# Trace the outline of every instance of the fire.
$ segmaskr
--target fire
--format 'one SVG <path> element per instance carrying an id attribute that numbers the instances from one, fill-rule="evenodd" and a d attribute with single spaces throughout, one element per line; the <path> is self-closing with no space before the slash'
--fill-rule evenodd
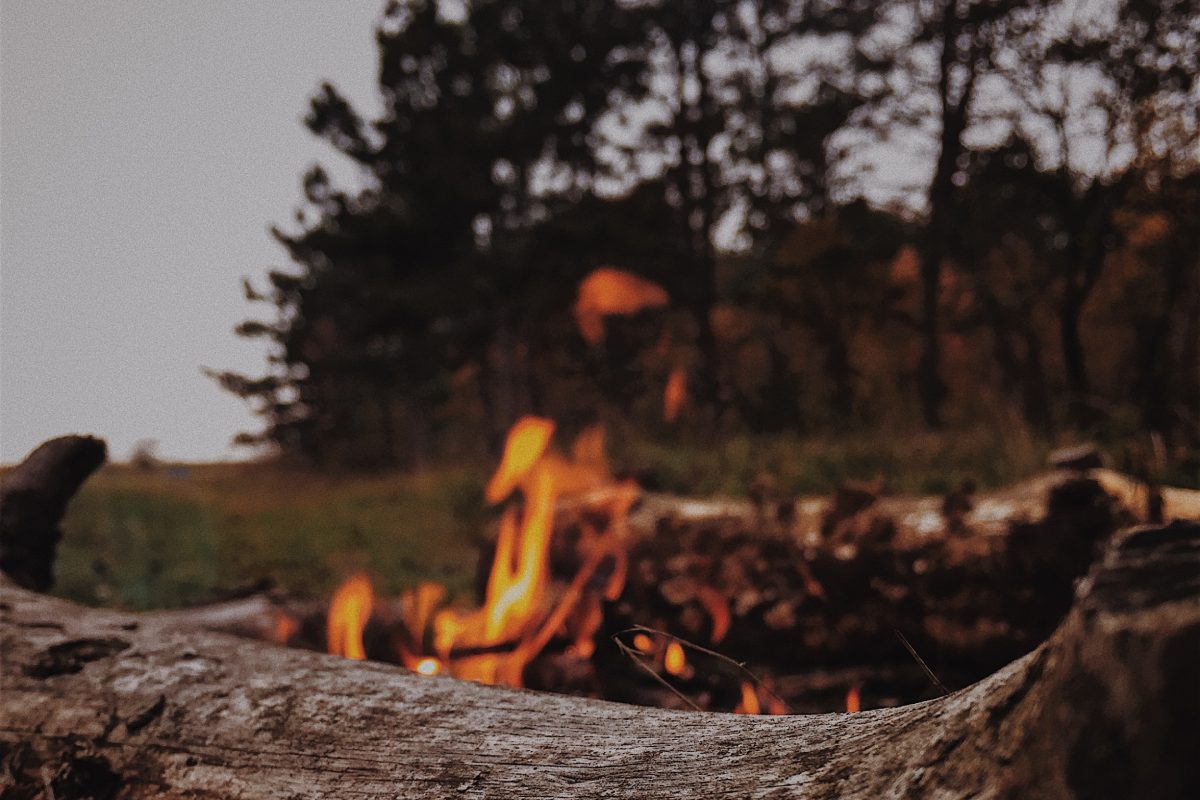
<path id="1" fill-rule="evenodd" d="M 687 378 L 686 371 L 681 367 L 676 367 L 670 374 L 664 390 L 663 401 L 663 419 L 668 423 L 674 423 L 687 401 Z"/>
<path id="2" fill-rule="evenodd" d="M 660 285 L 627 271 L 607 267 L 594 270 L 581 282 L 574 311 L 581 334 L 590 344 L 599 344 L 605 337 L 604 316 L 633 314 L 646 309 L 666 307 L 669 303 L 669 295 Z"/>
<path id="3" fill-rule="evenodd" d="M 427 674 L 445 671 L 463 679 L 520 686 L 524 668 L 558 634 L 572 641 L 568 651 L 578 658 L 590 658 L 595 646 L 594 638 L 603 620 L 600 598 L 615 599 L 622 589 L 627 566 L 624 549 L 624 518 L 641 493 L 632 483 L 613 484 L 604 454 L 604 429 L 597 427 L 584 430 L 576 440 L 569 458 L 550 447 L 556 423 L 544 418 L 524 417 L 509 432 L 500 465 L 486 486 L 485 497 L 490 504 L 506 503 L 499 522 L 495 552 L 484 593 L 484 603 L 479 609 L 438 608 L 446 593 L 438 584 L 424 584 L 403 596 L 406 642 L 399 647 L 402 660 L 410 669 Z M 565 591 L 552 592 L 548 559 L 557 501 L 565 495 L 581 495 L 602 486 L 606 491 L 587 500 L 606 514 L 609 526 L 600 532 L 587 525 L 579 544 L 584 563 Z M 605 562 L 613 566 L 601 589 L 595 585 L 595 574 Z M 432 643 L 432 653 L 420 652 L 426 642 Z"/>
<path id="4" fill-rule="evenodd" d="M 847 713 L 855 713 L 860 711 L 861 707 L 859 688 L 856 686 L 851 686 L 847 691 L 845 703 Z"/>
<path id="5" fill-rule="evenodd" d="M 289 641 L 299 630 L 299 624 L 294 618 L 287 614 L 280 611 L 275 614 L 272 630 L 272 640 L 276 643 L 282 645 L 286 645 Z"/>
<path id="6" fill-rule="evenodd" d="M 424 675 L 435 675 L 440 673 L 442 668 L 441 663 L 437 658 L 427 657 L 419 660 L 416 665 L 414 671 Z"/>
<path id="7" fill-rule="evenodd" d="M 682 647 L 678 641 L 672 640 L 667 646 L 664 658 L 664 668 L 670 675 L 683 676 L 687 669 L 687 661 L 686 656 Z"/>
<path id="8" fill-rule="evenodd" d="M 697 599 L 709 614 L 712 620 L 711 642 L 715 644 L 720 642 L 728 632 L 731 624 L 731 613 L 728 603 L 723 594 L 709 586 L 702 586 L 697 593 Z"/>
<path id="9" fill-rule="evenodd" d="M 733 712 L 740 714 L 757 715 L 761 713 L 761 707 L 757 693 L 753 685 L 747 681 L 743 681 L 741 685 L 741 698 L 739 703 Z"/>
<path id="10" fill-rule="evenodd" d="M 743 681 L 740 688 L 741 696 L 738 704 L 733 713 L 753 715 L 765 714 L 774 715 L 785 715 L 791 712 L 783 701 L 771 688 L 769 684 L 763 683 L 757 687 L 749 681 Z"/>
<path id="11" fill-rule="evenodd" d="M 485 498 L 488 503 L 496 504 L 508 497 L 529 475 L 534 465 L 543 457 L 555 428 L 554 421 L 536 417 L 524 417 L 510 431 L 507 437 L 502 462 L 486 487 Z"/>
<path id="12" fill-rule="evenodd" d="M 329 653 L 357 660 L 364 660 L 363 632 L 372 609 L 373 595 L 370 580 L 363 574 L 359 573 L 346 580 L 334 594 L 327 618 L 327 648 Z"/>
<path id="13" fill-rule="evenodd" d="M 633 638 L 633 646 L 638 650 L 644 653 L 651 653 L 654 648 L 654 643 L 650 636 L 643 633 L 638 633 Z"/>

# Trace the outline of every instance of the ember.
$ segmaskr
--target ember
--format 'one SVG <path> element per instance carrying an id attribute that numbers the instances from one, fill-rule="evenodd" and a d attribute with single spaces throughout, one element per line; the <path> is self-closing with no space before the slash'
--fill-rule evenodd
<path id="1" fill-rule="evenodd" d="M 665 386 L 663 400 L 663 417 L 666 422 L 671 423 L 675 422 L 687 401 L 687 373 L 682 367 L 676 367 L 671 373 Z"/>

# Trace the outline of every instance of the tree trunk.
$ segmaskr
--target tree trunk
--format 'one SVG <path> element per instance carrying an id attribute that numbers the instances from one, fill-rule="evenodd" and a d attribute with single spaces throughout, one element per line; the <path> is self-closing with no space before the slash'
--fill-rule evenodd
<path id="1" fill-rule="evenodd" d="M 284 797 L 746 797 L 750 798 L 1003 797 L 1195 797 L 1200 790 L 1197 730 L 1200 702 L 1193 677 L 1200 644 L 1200 524 L 1178 523 L 1168 527 L 1136 529 L 1121 536 L 1081 586 L 1071 615 L 1045 645 L 976 685 L 935 701 L 865 713 L 766 718 L 667 711 L 489 687 L 175 628 L 165 622 L 110 611 L 87 610 L 7 584 L 0 619 L 3 646 L 3 798 Z"/>

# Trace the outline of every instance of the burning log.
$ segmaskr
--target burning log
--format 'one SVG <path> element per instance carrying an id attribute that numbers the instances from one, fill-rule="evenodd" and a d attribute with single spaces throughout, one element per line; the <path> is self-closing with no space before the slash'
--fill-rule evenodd
<path id="1" fill-rule="evenodd" d="M 1111 545 L 1079 589 L 1067 620 L 1043 646 L 975 685 L 931 702 L 854 714 L 769 717 L 674 712 L 484 686 L 174 627 L 161 618 L 81 608 L 7 584 L 0 609 L 3 777 L 6 797 L 331 797 L 561 796 L 660 797 L 731 795 L 743 797 L 871 798 L 884 796 L 995 797 L 1195 797 L 1200 789 L 1196 723 L 1200 710 L 1194 677 L 1200 642 L 1200 524 L 1179 523 L 1128 530 Z"/>

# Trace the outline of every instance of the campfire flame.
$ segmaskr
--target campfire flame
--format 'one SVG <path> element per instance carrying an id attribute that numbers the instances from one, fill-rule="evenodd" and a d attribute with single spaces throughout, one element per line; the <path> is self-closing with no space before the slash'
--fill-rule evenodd
<path id="1" fill-rule="evenodd" d="M 678 641 L 672 640 L 667 646 L 664 657 L 663 667 L 670 674 L 676 676 L 685 676 L 688 670 L 686 654 Z"/>
<path id="2" fill-rule="evenodd" d="M 753 684 L 744 680 L 741 684 L 741 698 L 738 706 L 734 709 L 734 713 L 753 715 L 757 715 L 761 713 L 761 707 L 757 693 Z"/>
<path id="3" fill-rule="evenodd" d="M 363 632 L 372 609 L 373 593 L 370 581 L 364 574 L 359 573 L 349 578 L 338 588 L 333 597 L 327 619 L 327 648 L 329 653 L 360 661 L 366 657 L 363 642 Z"/>
<path id="4" fill-rule="evenodd" d="M 723 594 L 714 588 L 707 586 L 701 586 L 697 593 L 696 598 L 708 613 L 712 621 L 711 640 L 713 644 L 719 643 L 728 632 L 732 619 L 728 602 Z"/>
<path id="5" fill-rule="evenodd" d="M 663 400 L 663 417 L 665 422 L 674 423 L 688 400 L 686 371 L 681 367 L 676 367 L 669 375 L 664 391 Z"/>
<path id="6" fill-rule="evenodd" d="M 612 315 L 628 315 L 649 309 L 666 307 L 669 303 L 669 295 L 660 285 L 627 271 L 607 267 L 594 270 L 581 282 L 574 311 L 581 334 L 591 345 L 599 344 L 605 337 L 604 317 Z"/>
<path id="7" fill-rule="evenodd" d="M 494 555 L 486 581 L 482 606 L 474 608 L 448 604 L 445 586 L 426 581 L 401 593 L 398 625 L 392 625 L 393 647 L 403 665 L 422 675 L 446 674 L 476 682 L 523 686 L 525 668 L 554 640 L 559 640 L 565 656 L 583 661 L 593 657 L 604 620 L 604 602 L 620 598 L 629 566 L 626 548 L 628 516 L 642 494 L 636 483 L 614 481 L 605 459 L 604 430 L 597 426 L 579 433 L 568 456 L 554 447 L 555 421 L 525 416 L 510 429 L 500 463 L 485 487 L 485 501 L 500 508 Z M 372 587 L 365 574 L 350 577 L 335 593 L 328 613 L 328 648 L 331 653 L 355 659 L 364 659 L 363 632 L 372 609 Z M 587 512 L 578 516 L 579 536 L 575 546 L 581 564 L 567 586 L 552 583 L 549 562 L 556 508 L 565 497 Z M 696 674 L 680 641 L 669 636 L 658 639 L 640 631 L 632 637 L 633 648 L 651 658 L 666 675 L 686 680 Z M 726 637 L 732 621 L 728 597 L 715 587 L 700 587 L 695 597 L 711 619 L 710 641 L 717 644 Z M 761 696 L 753 683 L 743 682 L 737 713 L 785 713 L 786 709 L 772 691 Z M 676 396 L 683 397 L 687 388 L 681 370 L 669 384 L 677 384 Z"/>
<path id="8" fill-rule="evenodd" d="M 847 713 L 858 713 L 861 709 L 861 702 L 859 688 L 856 686 L 851 686 L 847 691 L 845 703 Z"/>
<path id="9" fill-rule="evenodd" d="M 490 504 L 496 504 L 504 500 L 528 478 L 535 464 L 541 459 L 547 448 L 555 428 L 554 421 L 536 417 L 524 417 L 514 425 L 508 434 L 501 463 L 485 489 L 485 499 Z"/>
<path id="10" fill-rule="evenodd" d="M 551 448 L 556 423 L 544 418 L 524 417 L 509 432 L 501 462 L 484 489 L 488 504 L 505 504 L 500 517 L 494 556 L 485 589 L 483 605 L 476 609 L 443 606 L 447 592 L 440 584 L 425 582 L 401 595 L 403 632 L 396 647 L 403 664 L 422 675 L 448 672 L 456 677 L 488 683 L 522 686 L 524 667 L 558 635 L 570 640 L 569 652 L 579 659 L 591 658 L 603 617 L 601 599 L 615 600 L 623 589 L 627 563 L 624 547 L 625 518 L 641 493 L 634 483 L 613 483 L 604 454 L 604 430 L 598 426 L 586 429 L 577 437 L 569 458 Z M 548 560 L 557 502 L 564 495 L 581 495 L 603 489 L 598 496 L 587 495 L 589 504 L 598 504 L 608 524 L 600 531 L 584 525 L 579 549 L 584 562 L 568 588 L 556 594 L 552 591 Z M 330 610 L 330 651 L 361 654 L 361 625 L 346 633 L 347 604 L 360 610 L 363 625 L 370 608 L 369 602 L 355 606 L 349 601 L 351 580 L 339 591 Z M 602 587 L 594 585 L 594 576 L 604 563 L 612 566 Z"/>

